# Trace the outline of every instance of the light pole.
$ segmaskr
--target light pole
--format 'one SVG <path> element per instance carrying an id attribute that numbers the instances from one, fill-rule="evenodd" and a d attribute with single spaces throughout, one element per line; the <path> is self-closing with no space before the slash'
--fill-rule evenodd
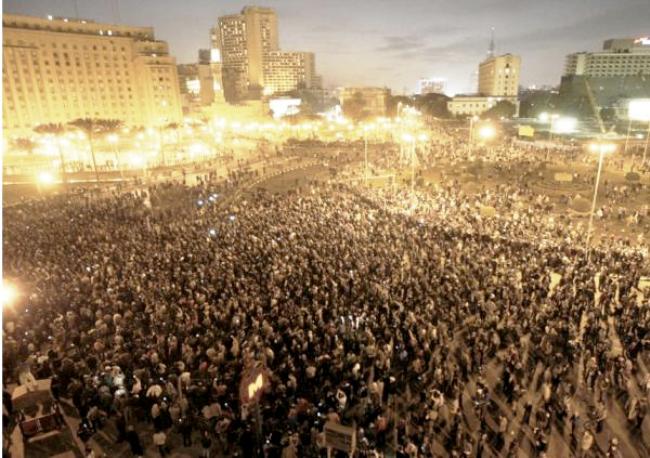
<path id="1" fill-rule="evenodd" d="M 624 145 L 624 149 L 623 153 L 625 154 L 627 151 L 629 140 L 631 130 L 632 118 L 628 116 L 628 125 L 627 130 L 625 143 Z"/>
<path id="2" fill-rule="evenodd" d="M 648 133 L 646 134 L 645 141 L 645 148 L 643 148 L 643 157 L 641 160 L 641 164 L 645 164 L 645 160 L 648 155 L 648 146 L 650 143 L 650 120 L 648 123 Z"/>
<path id="3" fill-rule="evenodd" d="M 111 134 L 107 136 L 107 141 L 113 146 L 113 150 L 115 157 L 116 165 L 119 170 L 120 174 L 120 178 L 123 179 L 123 172 L 120 157 L 118 144 L 119 140 L 119 136 L 116 134 Z"/>
<path id="4" fill-rule="evenodd" d="M 410 149 L 411 174 L 411 193 L 415 192 L 414 191 L 415 179 L 415 164 L 414 160 L 415 152 L 415 140 L 414 136 L 408 133 L 402 135 L 402 140 L 409 143 Z"/>
<path id="5" fill-rule="evenodd" d="M 364 184 L 367 188 L 368 182 L 368 137 L 367 139 L 368 133 L 368 126 L 364 126 L 363 130 L 364 134 Z"/>
<path id="6" fill-rule="evenodd" d="M 473 128 L 474 122 L 478 121 L 478 116 L 473 116 L 471 117 L 470 118 L 469 128 L 468 139 L 468 146 L 467 150 L 469 154 L 471 149 L 471 145 L 473 138 Z"/>
<path id="7" fill-rule="evenodd" d="M 616 145 L 611 143 L 605 143 L 597 142 L 599 143 L 594 143 L 589 146 L 590 151 L 599 153 L 599 158 L 598 167 L 591 209 L 588 224 L 586 241 L 586 245 L 585 249 L 587 253 L 587 260 L 589 260 L 590 254 L 590 243 L 593 221 L 597 200 L 597 195 L 604 157 L 605 154 L 612 153 L 616 150 Z"/>
<path id="8" fill-rule="evenodd" d="M 3 309 L 12 307 L 16 300 L 20 296 L 20 292 L 13 282 L 7 279 L 2 279 L 2 286 L 0 294 Z"/>

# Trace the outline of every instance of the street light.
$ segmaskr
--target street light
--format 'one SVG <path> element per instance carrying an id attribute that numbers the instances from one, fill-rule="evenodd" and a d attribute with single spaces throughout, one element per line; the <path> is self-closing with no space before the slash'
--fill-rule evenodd
<path id="1" fill-rule="evenodd" d="M 495 137 L 496 135 L 496 130 L 493 126 L 489 125 L 485 125 L 480 128 L 478 133 L 479 137 L 480 138 L 485 141 L 489 140 Z"/>
<path id="2" fill-rule="evenodd" d="M 114 134 L 109 134 L 107 137 L 107 141 L 113 146 L 116 163 L 116 165 L 118 168 L 120 172 L 120 177 L 123 178 L 123 173 L 121 165 L 121 162 L 119 158 L 119 150 L 117 145 L 119 141 L 119 137 L 118 135 L 113 133 Z"/>
<path id="3" fill-rule="evenodd" d="M 648 149 L 650 142 L 650 99 L 634 99 L 629 102 L 628 107 L 628 116 L 629 120 L 628 129 L 628 135 L 627 133 L 625 148 L 627 148 L 627 138 L 629 134 L 632 120 L 646 122 L 648 122 L 648 131 L 642 159 L 642 164 L 644 164 L 647 156 Z"/>
<path id="4" fill-rule="evenodd" d="M 43 171 L 38 174 L 37 179 L 39 184 L 44 185 L 50 185 L 54 183 L 54 176 L 49 172 Z"/>
<path id="5" fill-rule="evenodd" d="M 605 154 L 609 154 L 615 152 L 616 148 L 616 144 L 610 143 L 597 142 L 589 145 L 589 149 L 591 152 L 598 153 L 599 155 L 598 169 L 596 179 L 592 204 L 587 231 L 586 244 L 587 260 L 589 260 L 590 252 L 590 241 L 595 210 L 597 199 L 598 188 L 602 170 L 603 161 Z"/>
<path id="6" fill-rule="evenodd" d="M 403 133 L 402 138 L 405 142 L 410 143 L 411 149 L 410 148 L 411 168 L 411 192 L 414 193 L 415 179 L 415 137 L 409 133 Z"/>
<path id="7" fill-rule="evenodd" d="M 368 132 L 370 128 L 367 124 L 363 127 L 364 137 L 364 183 L 366 187 L 368 184 Z"/>
<path id="8" fill-rule="evenodd" d="M 15 301 L 19 295 L 18 290 L 15 285 L 8 280 L 3 278 L 2 283 L 2 288 L 1 293 L 2 303 L 3 309 L 12 306 Z"/>
<path id="9" fill-rule="evenodd" d="M 577 124 L 577 119 L 572 117 L 558 117 L 553 119 L 551 125 L 551 132 L 559 134 L 569 134 L 575 132 Z"/>
<path id="10" fill-rule="evenodd" d="M 468 140 L 468 153 L 471 148 L 471 144 L 473 139 L 473 127 L 474 123 L 478 121 L 479 117 L 475 115 L 475 116 L 470 117 L 469 129 Z"/>

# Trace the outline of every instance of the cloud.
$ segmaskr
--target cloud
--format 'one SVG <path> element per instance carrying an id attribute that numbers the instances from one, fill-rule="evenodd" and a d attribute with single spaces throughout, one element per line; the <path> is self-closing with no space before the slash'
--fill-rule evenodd
<path id="1" fill-rule="evenodd" d="M 414 35 L 410 35 L 406 36 L 388 36 L 384 37 L 385 44 L 377 48 L 377 51 L 384 52 L 400 52 L 422 48 L 426 45 L 422 38 Z"/>

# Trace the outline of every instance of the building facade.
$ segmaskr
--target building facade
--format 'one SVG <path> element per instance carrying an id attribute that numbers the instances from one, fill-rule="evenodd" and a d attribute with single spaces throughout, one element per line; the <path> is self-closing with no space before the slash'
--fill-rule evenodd
<path id="1" fill-rule="evenodd" d="M 277 18 L 275 11 L 269 8 L 255 7 L 245 7 L 240 14 L 223 16 L 218 19 L 217 26 L 212 29 L 211 34 L 212 48 L 218 50 L 223 78 L 225 99 L 229 101 L 236 101 L 248 98 L 258 98 L 264 87 L 264 63 L 270 52 L 279 50 L 279 44 Z"/>
<path id="2" fill-rule="evenodd" d="M 309 52 L 287 51 L 275 51 L 270 53 L 264 65 L 264 94 L 271 94 L 285 92 L 300 89 L 309 89 L 318 87 L 319 82 L 315 73 L 315 61 L 314 54 Z"/>
<path id="3" fill-rule="evenodd" d="M 214 102 L 214 88 L 211 68 L 209 64 L 199 63 L 195 64 L 182 64 L 177 66 L 183 112 L 184 114 L 188 114 L 193 111 L 202 107 L 208 106 Z"/>
<path id="4" fill-rule="evenodd" d="M 521 64 L 521 60 L 519 56 L 508 54 L 490 57 L 479 64 L 479 85 L 478 90 L 481 95 L 496 97 L 516 97 L 518 93 L 519 79 Z"/>
<path id="5" fill-rule="evenodd" d="M 517 97 L 498 97 L 475 95 L 457 95 L 447 102 L 447 107 L 450 113 L 455 116 L 479 116 L 494 107 L 498 102 L 503 101 L 509 102 L 515 106 L 515 116 L 518 116 L 519 104 Z"/>
<path id="6" fill-rule="evenodd" d="M 388 100 L 391 93 L 388 88 L 370 87 L 347 87 L 341 89 L 339 93 L 339 102 L 345 113 L 347 105 L 358 101 L 364 112 L 363 116 L 387 116 Z"/>
<path id="7" fill-rule="evenodd" d="M 616 116 L 625 118 L 623 110 L 617 109 L 629 99 L 640 98 L 647 98 L 650 94 L 650 37 L 640 38 L 609 39 L 604 42 L 602 51 L 573 53 L 567 56 L 559 91 L 563 111 L 580 118 L 594 117 L 596 112 L 606 108 L 613 109 Z"/>
<path id="8" fill-rule="evenodd" d="M 570 54 L 566 58 L 564 74 L 566 76 L 607 77 L 638 76 L 650 75 L 650 37 L 643 38 L 611 39 L 604 41 L 603 50 L 598 52 L 582 52 Z"/>
<path id="9" fill-rule="evenodd" d="M 322 83 L 319 76 L 315 74 L 315 58 L 313 52 L 283 51 L 279 50 L 278 23 L 275 11 L 269 8 L 253 7 L 245 7 L 240 14 L 219 17 L 216 27 L 211 30 L 212 60 L 215 84 L 222 83 L 225 100 L 232 103 L 248 99 L 258 99 L 262 97 L 303 88 L 320 88 Z"/>
<path id="10" fill-rule="evenodd" d="M 443 94 L 445 89 L 445 81 L 441 79 L 435 78 L 428 78 L 430 79 L 423 78 L 418 81 L 418 94 L 423 95 L 434 93 Z"/>
<path id="11" fill-rule="evenodd" d="M 27 131 L 40 124 L 51 123 L 65 123 L 78 118 L 103 118 L 118 119 L 129 125 L 153 126 L 182 120 L 181 100 L 175 59 L 170 55 L 167 43 L 155 39 L 153 28 L 98 23 L 87 20 L 3 14 L 3 128 L 9 131 Z"/>

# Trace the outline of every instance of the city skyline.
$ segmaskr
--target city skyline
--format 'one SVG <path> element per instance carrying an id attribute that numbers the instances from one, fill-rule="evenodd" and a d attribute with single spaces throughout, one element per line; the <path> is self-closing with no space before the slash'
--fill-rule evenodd
<path id="1" fill-rule="evenodd" d="M 313 1 L 301 2 L 299 6 L 287 0 L 232 1 L 222 4 L 205 0 L 195 0 L 183 3 L 147 0 L 77 1 L 79 17 L 100 21 L 155 27 L 158 38 L 169 42 L 171 54 L 181 63 L 195 62 L 197 50 L 209 46 L 209 31 L 219 16 L 238 12 L 246 5 L 266 6 L 276 9 L 281 30 L 280 47 L 287 50 L 308 49 L 316 54 L 319 70 L 327 86 L 363 85 L 386 86 L 397 92 L 415 92 L 419 78 L 442 77 L 447 81 L 446 89 L 449 94 L 475 91 L 477 65 L 487 55 L 491 26 L 496 28 L 496 54 L 510 53 L 522 55 L 521 85 L 558 85 L 563 70 L 565 56 L 573 52 L 599 50 L 604 39 L 637 36 L 648 34 L 646 18 L 650 15 L 650 3 L 644 0 L 623 0 L 613 5 L 605 0 L 596 0 L 589 2 L 552 0 L 528 5 L 524 10 L 517 0 L 461 1 L 451 4 L 436 1 L 414 0 L 400 4 L 383 0 L 353 3 L 336 0 L 323 4 Z M 74 0 L 56 0 L 45 2 L 34 0 L 7 0 L 2 12 L 35 15 L 75 16 Z"/>

